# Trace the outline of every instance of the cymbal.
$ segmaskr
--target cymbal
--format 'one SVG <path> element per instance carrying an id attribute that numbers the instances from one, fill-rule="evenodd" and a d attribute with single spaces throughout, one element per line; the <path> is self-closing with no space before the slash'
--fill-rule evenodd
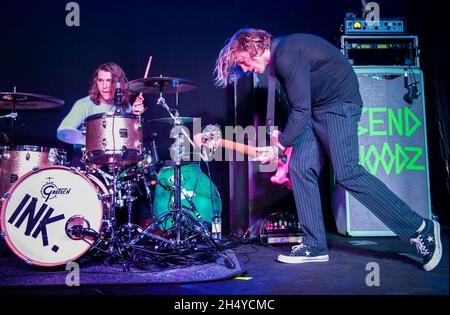
<path id="1" fill-rule="evenodd" d="M 172 124 L 174 123 L 172 118 L 168 117 L 164 117 L 166 118 L 158 118 L 146 120 L 146 122 L 152 122 L 168 124 Z M 198 117 L 178 117 L 178 119 L 180 119 L 183 124 L 186 123 L 190 123 L 194 121 L 194 119 L 201 119 Z"/>
<path id="2" fill-rule="evenodd" d="M 64 105 L 64 101 L 54 97 L 45 95 L 33 94 L 27 93 L 5 92 L 0 92 L 0 109 L 12 110 L 14 104 L 16 110 L 36 110 L 53 108 L 58 107 Z"/>
<path id="3" fill-rule="evenodd" d="M 160 94 L 158 93 L 168 94 L 172 94 L 190 91 L 196 88 L 193 82 L 188 80 L 178 78 L 170 77 L 153 77 L 137 79 L 129 82 L 128 89 L 132 92 L 137 93 Z"/>

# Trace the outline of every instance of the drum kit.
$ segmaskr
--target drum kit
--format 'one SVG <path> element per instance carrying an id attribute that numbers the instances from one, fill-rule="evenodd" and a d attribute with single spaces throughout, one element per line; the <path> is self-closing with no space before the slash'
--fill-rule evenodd
<path id="1" fill-rule="evenodd" d="M 0 157 L 1 229 L 1 235 L 10 249 L 28 264 L 47 267 L 63 265 L 77 260 L 88 252 L 121 264 L 124 271 L 129 271 L 132 264 L 143 257 L 163 257 L 173 254 L 203 252 L 208 251 L 214 259 L 223 263 L 229 268 L 234 268 L 234 263 L 223 250 L 219 241 L 213 237 L 210 224 L 213 211 L 221 210 L 221 202 L 217 189 L 207 176 L 201 172 L 199 165 L 183 162 L 185 141 L 193 143 L 182 124 L 194 121 L 192 117 L 181 117 L 167 105 L 163 95 L 190 91 L 196 87 L 190 80 L 159 76 L 129 81 L 128 90 L 135 93 L 159 94 L 157 104 L 166 109 L 170 117 L 158 118 L 150 121 L 174 125 L 171 132 L 175 134 L 175 141 L 171 147 L 171 161 L 165 161 L 165 166 L 157 169 L 163 162 L 159 160 L 154 136 L 148 149 L 144 148 L 142 117 L 125 113 L 99 114 L 88 117 L 84 123 L 86 138 L 82 161 L 85 168 L 71 167 L 65 150 L 28 145 L 1 147 Z M 48 96 L 18 92 L 0 92 L 0 110 L 10 110 L 10 114 L 0 117 L 14 120 L 18 115 L 16 110 L 32 110 L 52 108 L 64 105 L 63 101 Z M 153 216 L 150 224 L 142 226 L 133 222 L 133 206 L 142 186 Z M 119 214 L 126 214 L 126 222 L 122 222 Z"/>

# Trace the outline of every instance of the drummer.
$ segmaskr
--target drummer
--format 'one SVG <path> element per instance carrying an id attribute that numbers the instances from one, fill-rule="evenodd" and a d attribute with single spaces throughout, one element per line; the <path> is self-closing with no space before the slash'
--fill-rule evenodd
<path id="1" fill-rule="evenodd" d="M 117 109 L 114 103 L 114 97 L 117 81 L 125 77 L 124 71 L 119 65 L 110 62 L 100 65 L 93 74 L 91 86 L 89 91 L 89 95 L 75 102 L 71 110 L 63 120 L 57 130 L 57 138 L 62 141 L 70 144 L 85 145 L 86 138 L 81 129 L 84 120 L 91 115 L 105 113 L 114 113 Z M 123 96 L 123 102 L 125 105 L 124 113 L 132 113 L 136 115 L 141 115 L 144 110 L 143 102 L 144 97 L 138 96 L 130 107 L 129 102 L 130 97 L 125 84 L 121 84 L 121 88 Z"/>
<path id="2" fill-rule="evenodd" d="M 114 103 L 114 96 L 117 81 L 126 76 L 120 66 L 114 63 L 106 63 L 99 66 L 92 75 L 92 81 L 88 96 L 76 101 L 71 110 L 63 120 L 57 130 L 57 138 L 62 141 L 70 144 L 74 144 L 74 151 L 70 163 L 72 167 L 79 167 L 84 168 L 85 166 L 81 161 L 81 147 L 85 146 L 86 138 L 82 131 L 82 125 L 86 118 L 92 115 L 104 113 L 114 113 L 117 109 Z M 136 115 L 140 115 L 144 112 L 143 97 L 139 95 L 131 106 L 129 104 L 130 95 L 126 89 L 126 84 L 121 84 L 123 99 L 123 103 L 125 107 L 124 113 L 132 113 Z M 151 214 L 146 201 L 142 198 L 138 198 L 136 205 L 138 207 L 139 222 L 141 226 L 146 226 L 150 220 Z"/>

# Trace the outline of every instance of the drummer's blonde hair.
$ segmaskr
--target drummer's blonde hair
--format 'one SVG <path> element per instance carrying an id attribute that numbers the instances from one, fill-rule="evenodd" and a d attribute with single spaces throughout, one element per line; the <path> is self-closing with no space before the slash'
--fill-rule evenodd
<path id="1" fill-rule="evenodd" d="M 100 71 L 104 71 L 112 73 L 112 80 L 110 89 L 112 93 L 114 93 L 117 81 L 120 80 L 121 83 L 124 83 L 126 79 L 125 74 L 123 70 L 120 66 L 115 63 L 109 62 L 110 63 L 105 63 L 99 66 L 94 72 L 91 79 L 91 86 L 89 92 L 90 98 L 95 104 L 99 105 L 101 96 L 96 83 L 99 70 Z M 121 88 L 123 96 L 123 103 L 127 105 L 129 100 L 129 94 L 127 90 L 126 84 L 121 84 Z"/>
<path id="2" fill-rule="evenodd" d="M 261 55 L 265 49 L 270 49 L 271 41 L 273 36 L 264 30 L 251 28 L 245 28 L 237 31 L 227 42 L 220 52 L 216 62 L 214 73 L 215 73 L 215 86 L 225 87 L 242 76 L 242 70 L 236 63 L 236 53 L 244 51 L 249 53 L 251 57 L 255 57 Z"/>

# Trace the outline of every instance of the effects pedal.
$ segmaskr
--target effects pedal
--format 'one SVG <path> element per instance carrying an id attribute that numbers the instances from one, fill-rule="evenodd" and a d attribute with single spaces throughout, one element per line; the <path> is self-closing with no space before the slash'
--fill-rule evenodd
<path id="1" fill-rule="evenodd" d="M 267 245 L 284 244 L 294 244 L 299 242 L 303 234 L 299 222 L 293 214 L 287 213 L 276 212 L 269 215 L 262 223 L 260 233 L 260 237 L 263 243 Z"/>

